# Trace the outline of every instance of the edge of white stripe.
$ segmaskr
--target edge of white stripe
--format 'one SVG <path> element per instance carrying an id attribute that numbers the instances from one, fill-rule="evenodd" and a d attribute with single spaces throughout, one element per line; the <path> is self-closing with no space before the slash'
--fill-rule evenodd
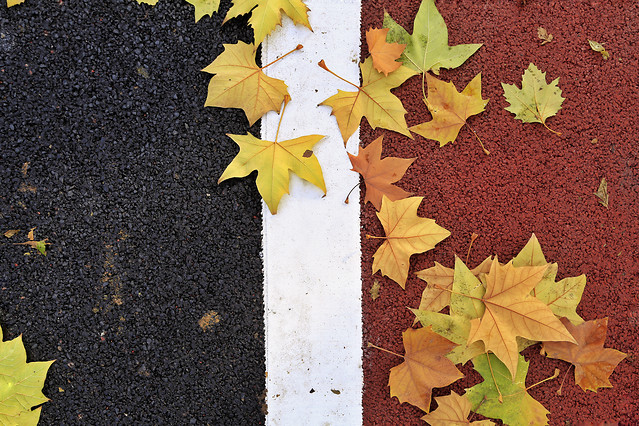
<path id="1" fill-rule="evenodd" d="M 307 0 L 312 32 L 284 17 L 283 24 L 262 44 L 262 63 L 267 64 L 302 43 L 303 48 L 265 70 L 267 75 L 285 80 L 292 99 L 285 112 L 278 140 L 285 140 L 309 134 L 327 135 L 314 149 L 323 170 L 327 191 L 325 198 L 321 190 L 291 174 L 290 195 L 284 195 L 275 216 L 263 206 L 267 397 L 267 425 L 356 425 L 362 423 L 361 271 L 359 190 L 355 189 L 350 197 L 351 203 L 343 203 L 348 191 L 360 181 L 358 175 L 352 171 L 337 124 L 329 108 L 317 105 L 338 90 L 353 89 L 316 65 L 322 58 L 334 72 L 353 82 L 359 82 L 360 28 L 361 0 Z M 280 117 L 272 111 L 262 119 L 262 139 L 274 140 Z M 349 152 L 358 152 L 359 131 L 348 141 Z"/>

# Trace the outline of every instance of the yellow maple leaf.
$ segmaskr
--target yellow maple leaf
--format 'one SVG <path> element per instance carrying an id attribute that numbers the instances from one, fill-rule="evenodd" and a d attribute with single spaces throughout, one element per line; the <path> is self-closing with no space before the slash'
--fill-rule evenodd
<path id="1" fill-rule="evenodd" d="M 210 81 L 205 106 L 228 108 L 240 108 L 244 110 L 251 126 L 269 111 L 277 111 L 284 100 L 288 96 L 287 85 L 281 80 L 266 76 L 263 70 L 296 50 L 302 49 L 301 45 L 272 62 L 262 67 L 256 66 L 254 45 L 241 42 L 233 45 L 224 45 L 225 50 L 209 65 L 201 71 L 214 74 Z"/>
<path id="2" fill-rule="evenodd" d="M 417 210 L 424 197 L 413 197 L 392 201 L 383 195 L 381 208 L 377 215 L 386 233 L 386 237 L 367 236 L 367 238 L 386 239 L 373 256 L 374 260 L 372 266 L 373 274 L 380 270 L 383 275 L 387 276 L 404 288 L 407 279 L 411 255 L 424 252 L 433 249 L 435 245 L 449 236 L 450 232 L 435 223 L 435 220 L 417 216 Z"/>
<path id="3" fill-rule="evenodd" d="M 251 13 L 249 23 L 254 31 L 254 40 L 257 47 L 265 38 L 269 34 L 274 30 L 277 25 L 281 25 L 282 11 L 292 19 L 294 23 L 303 25 L 312 31 L 308 18 L 308 8 L 302 0 L 234 0 L 233 5 L 227 14 L 223 22 L 224 23 L 230 19 L 241 15 Z"/>
<path id="4" fill-rule="evenodd" d="M 375 69 L 373 65 L 373 60 L 369 56 L 360 66 L 362 77 L 362 85 L 358 86 L 340 77 L 328 69 L 323 60 L 318 64 L 324 69 L 355 87 L 358 91 L 352 92 L 338 90 L 338 93 L 325 100 L 321 104 L 332 108 L 332 113 L 336 119 L 345 144 L 359 126 L 361 119 L 365 116 L 373 129 L 380 127 L 395 131 L 412 138 L 407 126 L 404 116 L 406 112 L 400 100 L 390 92 L 390 89 L 397 87 L 417 72 L 403 66 L 386 76 Z"/>
<path id="5" fill-rule="evenodd" d="M 7 7 L 11 7 L 19 4 L 24 3 L 25 0 L 7 0 Z"/>
<path id="6" fill-rule="evenodd" d="M 440 147 L 456 139 L 462 127 L 467 124 L 467 120 L 470 116 L 478 114 L 483 111 L 489 100 L 481 98 L 481 73 L 476 75 L 460 94 L 452 82 L 442 81 L 428 74 L 425 74 L 428 87 L 428 97 L 424 100 L 434 120 L 411 127 L 410 130 L 426 138 L 436 140 L 440 143 Z M 481 144 L 484 151 L 489 152 Z"/>
<path id="7" fill-rule="evenodd" d="M 326 188 L 321 167 L 312 150 L 314 145 L 322 139 L 324 135 L 308 135 L 280 142 L 277 142 L 277 134 L 274 141 L 267 141 L 259 139 L 249 133 L 245 135 L 228 135 L 240 146 L 240 151 L 227 167 L 219 179 L 218 183 L 233 177 L 244 177 L 257 169 L 258 175 L 256 180 L 257 188 L 272 214 L 276 214 L 282 196 L 289 193 L 289 172 L 293 172 L 301 178 L 320 188 L 326 195 Z M 285 104 L 289 101 L 287 97 Z"/>
<path id="8" fill-rule="evenodd" d="M 195 22 L 197 23 L 203 16 L 207 15 L 212 16 L 213 13 L 218 12 L 220 0 L 185 0 L 191 4 L 195 7 Z"/>
<path id="9" fill-rule="evenodd" d="M 485 311 L 482 317 L 471 320 L 471 329 L 469 335 L 468 344 L 478 341 L 484 341 L 486 350 L 494 353 L 506 366 L 514 378 L 517 371 L 519 352 L 516 336 L 536 341 L 566 341 L 577 343 L 573 337 L 546 304 L 530 294 L 544 276 L 548 265 L 514 267 L 511 260 L 507 265 L 501 265 L 496 258 L 491 265 L 490 272 L 485 275 L 486 291 L 481 300 L 485 306 Z"/>
<path id="10" fill-rule="evenodd" d="M 389 28 L 378 29 L 370 28 L 366 33 L 366 39 L 370 55 L 373 59 L 373 65 L 379 72 L 383 72 L 385 75 L 398 69 L 402 64 L 397 61 L 406 47 L 406 44 L 394 43 L 387 43 L 386 38 Z"/>

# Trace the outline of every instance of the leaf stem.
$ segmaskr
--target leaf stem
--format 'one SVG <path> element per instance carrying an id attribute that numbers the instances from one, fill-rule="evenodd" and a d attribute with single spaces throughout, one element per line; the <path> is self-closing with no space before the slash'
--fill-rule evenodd
<path id="1" fill-rule="evenodd" d="M 282 108 L 280 114 L 278 125 L 276 133 L 274 142 L 277 143 L 281 124 L 283 117 L 284 112 L 286 107 L 288 103 L 291 99 L 289 95 L 288 94 L 284 96 L 284 98 Z"/>
<path id="2" fill-rule="evenodd" d="M 259 69 L 262 70 L 263 70 L 268 67 L 292 53 L 303 48 L 303 45 L 299 44 L 296 47 L 290 51 L 282 56 L 263 66 Z"/>
<path id="3" fill-rule="evenodd" d="M 468 419 L 469 424 L 477 413 L 479 409 L 487 399 L 487 397 L 485 394 L 482 400 L 477 407 L 477 408 L 474 409 L 472 414 Z"/>
<path id="4" fill-rule="evenodd" d="M 566 372 L 558 390 L 557 391 L 557 395 L 562 395 L 562 388 L 565 381 L 570 370 L 573 366 L 573 364 L 570 364 Z"/>
<path id="5" fill-rule="evenodd" d="M 486 353 L 487 358 L 490 371 L 497 391 L 499 395 L 498 399 L 500 403 L 503 403 L 503 396 L 500 390 L 494 375 L 494 373 L 490 359 L 489 355 L 490 354 Z"/>
<path id="6" fill-rule="evenodd" d="M 486 155 L 489 155 L 490 153 L 485 147 L 483 143 L 476 132 L 474 131 L 470 125 L 466 122 L 466 125 L 471 131 L 475 136 L 479 142 L 483 151 Z"/>
<path id="7" fill-rule="evenodd" d="M 383 237 L 368 235 L 367 233 L 366 238 L 369 239 L 388 239 L 387 237 Z"/>
<path id="8" fill-rule="evenodd" d="M 392 351 L 377 346 L 369 342 L 368 343 L 368 347 L 372 347 L 377 349 L 399 357 L 404 358 L 404 356 L 396 353 Z"/>
<path id="9" fill-rule="evenodd" d="M 545 382 L 556 378 L 559 376 L 560 370 L 557 368 L 556 367 L 553 375 L 534 384 L 525 388 L 526 391 Z"/>
<path id="10" fill-rule="evenodd" d="M 554 130 L 550 128 L 546 125 L 544 121 L 542 121 L 543 126 L 548 130 L 557 135 L 561 135 L 561 133 Z"/>
<path id="11" fill-rule="evenodd" d="M 323 59 L 317 64 L 321 67 L 321 68 L 330 73 L 341 80 L 353 86 L 359 90 L 361 90 L 361 87 L 343 78 L 332 71 L 327 67 Z"/>
<path id="12" fill-rule="evenodd" d="M 422 88 L 423 100 L 426 104 L 427 95 L 426 97 L 425 84 L 425 78 L 426 72 L 422 72 Z M 428 105 L 427 103 L 426 105 Z"/>
<path id="13" fill-rule="evenodd" d="M 469 258 L 472 246 L 474 242 L 479 236 L 479 234 L 476 234 L 474 231 L 471 235 L 471 239 L 467 254 L 466 259 L 466 264 L 468 264 L 469 260 Z"/>
<path id="14" fill-rule="evenodd" d="M 345 204 L 349 204 L 349 198 L 354 189 L 358 187 L 360 185 L 359 181 L 358 183 L 354 185 L 347 195 L 344 202 Z"/>

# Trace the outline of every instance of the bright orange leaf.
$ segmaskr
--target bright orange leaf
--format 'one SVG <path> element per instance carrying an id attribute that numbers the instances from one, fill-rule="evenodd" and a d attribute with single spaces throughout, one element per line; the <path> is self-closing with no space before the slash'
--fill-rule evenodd
<path id="1" fill-rule="evenodd" d="M 418 329 L 409 328 L 402 334 L 405 351 L 404 362 L 390 369 L 389 385 L 391 397 L 397 397 L 401 403 L 407 402 L 429 413 L 430 408 L 432 389 L 446 386 L 465 376 L 444 356 L 457 345 L 437 334 L 429 326 Z"/>
<path id="2" fill-rule="evenodd" d="M 627 355 L 615 349 L 603 347 L 606 336 L 608 318 L 598 319 L 585 322 L 579 325 L 573 325 L 566 317 L 560 320 L 577 342 L 577 344 L 566 342 L 544 342 L 543 349 L 548 357 L 562 359 L 575 365 L 575 382 L 584 390 L 591 390 L 596 392 L 598 388 L 607 387 L 612 387 L 609 377 L 615 368 Z"/>
<path id="3" fill-rule="evenodd" d="M 576 341 L 547 305 L 530 294 L 543 277 L 548 265 L 540 266 L 513 267 L 512 261 L 503 266 L 494 259 L 489 273 L 485 275 L 486 291 L 481 301 L 485 304 L 485 311 L 481 319 L 472 319 L 468 343 L 483 340 L 487 351 L 491 351 L 504 363 L 514 378 L 517 370 L 519 352 L 516 337 L 520 336 L 527 339 L 538 341 L 567 341 L 576 343 Z"/>
<path id="4" fill-rule="evenodd" d="M 435 223 L 433 219 L 417 217 L 417 210 L 424 197 L 413 197 L 392 201 L 383 195 L 381 208 L 377 215 L 386 233 L 386 237 L 377 237 L 367 236 L 367 238 L 379 238 L 385 240 L 375 253 L 372 268 L 373 274 L 379 270 L 383 275 L 387 276 L 404 288 L 408 275 L 410 256 L 414 254 L 423 252 L 433 249 L 435 245 L 449 236 L 450 232 Z"/>
<path id="5" fill-rule="evenodd" d="M 350 159 L 353 166 L 352 170 L 361 174 L 366 185 L 365 203 L 370 201 L 378 211 L 381 207 L 382 199 L 382 195 L 386 195 L 390 200 L 394 201 L 410 196 L 411 194 L 393 184 L 403 177 L 407 169 L 413 162 L 416 158 L 408 159 L 389 157 L 381 159 L 383 136 L 380 136 L 366 147 L 360 149 L 357 156 L 348 153 Z"/>
<path id="6" fill-rule="evenodd" d="M 401 55 L 406 47 L 406 44 L 392 43 L 386 43 L 386 38 L 389 28 L 377 29 L 372 28 L 366 31 L 366 39 L 369 51 L 372 58 L 375 69 L 387 75 L 399 68 L 403 63 L 396 61 Z"/>
<path id="7" fill-rule="evenodd" d="M 411 131 L 429 139 L 437 140 L 443 146 L 456 139 L 462 127 L 467 124 L 467 120 L 470 116 L 478 114 L 483 111 L 489 100 L 481 98 L 481 72 L 471 81 L 460 94 L 452 82 L 444 82 L 428 74 L 425 74 L 428 87 L 428 97 L 424 100 L 434 120 L 411 127 Z M 487 153 L 482 143 L 482 148 Z"/>

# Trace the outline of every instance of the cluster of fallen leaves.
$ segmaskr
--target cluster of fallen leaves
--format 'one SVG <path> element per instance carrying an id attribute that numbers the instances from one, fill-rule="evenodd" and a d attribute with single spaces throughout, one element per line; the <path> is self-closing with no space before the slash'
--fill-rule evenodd
<path id="1" fill-rule="evenodd" d="M 467 423 L 470 411 L 513 425 L 546 425 L 549 412 L 527 392 L 530 388 L 541 383 L 526 385 L 528 364 L 520 352 L 529 346 L 541 343 L 541 352 L 549 357 L 563 360 L 574 366 L 575 381 L 584 391 L 612 387 L 609 377 L 616 366 L 626 355 L 614 349 L 604 347 L 607 329 L 607 318 L 585 321 L 575 312 L 587 282 L 584 275 L 556 280 L 558 265 L 546 261 L 535 234 L 515 258 L 504 264 L 490 256 L 471 270 L 461 259 L 456 258 L 454 268 L 447 268 L 437 263 L 433 267 L 417 272 L 418 277 L 427 282 L 419 307 L 411 309 L 422 328 L 408 328 L 403 334 L 405 353 L 401 364 L 391 369 L 389 383 L 391 395 L 420 408 L 427 413 L 422 419 L 434 425 Z M 455 366 L 468 363 L 485 379 L 459 395 L 453 392 L 448 396 L 436 398 L 437 408 L 430 413 L 432 388 L 445 388 L 464 376 Z M 556 378 L 560 371 L 556 372 L 544 381 Z M 486 420 L 478 424 L 493 424 Z"/>

